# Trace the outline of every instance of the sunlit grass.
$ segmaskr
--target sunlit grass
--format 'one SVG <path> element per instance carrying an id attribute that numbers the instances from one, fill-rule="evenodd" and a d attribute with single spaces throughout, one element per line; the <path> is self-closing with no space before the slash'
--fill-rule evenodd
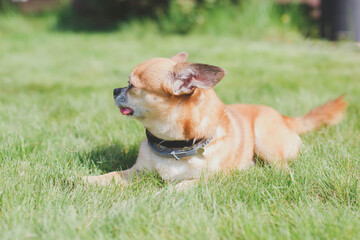
<path id="1" fill-rule="evenodd" d="M 350 44 L 333 44 L 315 41 L 280 42 L 242 41 L 230 36 L 161 36 L 148 33 L 140 36 L 138 31 L 130 29 L 124 32 L 81 34 L 44 30 L 36 21 L 24 23 L 22 18 L 2 17 L 0 21 L 0 167 L 0 239 L 7 239 L 185 239 L 290 239 L 356 239 L 360 234 L 359 204 L 360 88 L 359 50 Z M 138 123 L 121 116 L 112 100 L 112 89 L 126 84 L 127 76 L 134 66 L 143 61 L 155 56 L 168 57 L 180 51 L 189 51 L 190 61 L 218 65 L 225 68 L 229 74 L 215 88 L 224 103 L 252 103 L 270 105 L 286 115 L 296 116 L 306 113 L 309 109 L 344 93 L 349 103 L 347 117 L 340 125 L 305 135 L 300 157 L 290 165 L 294 173 L 295 181 L 291 182 L 285 174 L 265 165 L 227 175 L 219 174 L 186 192 L 176 193 L 171 184 L 162 181 L 156 176 L 148 173 L 129 186 L 86 186 L 79 184 L 72 185 L 65 181 L 70 177 L 91 174 L 98 174 L 127 167 L 135 160 L 139 143 L 144 136 L 144 128 Z"/>

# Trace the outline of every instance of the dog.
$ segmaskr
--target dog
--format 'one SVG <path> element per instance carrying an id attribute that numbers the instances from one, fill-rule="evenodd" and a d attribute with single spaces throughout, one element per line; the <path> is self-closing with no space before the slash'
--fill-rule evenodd
<path id="1" fill-rule="evenodd" d="M 261 105 L 243 104 L 225 105 L 217 96 L 212 88 L 225 76 L 226 72 L 223 68 L 211 65 L 186 62 L 189 54 L 182 52 L 169 58 L 153 58 L 136 66 L 129 76 L 128 86 L 114 89 L 113 95 L 116 104 L 122 114 L 140 121 L 146 129 L 147 138 L 141 143 L 136 163 L 129 170 L 112 172 L 98 176 L 87 176 L 82 178 L 86 182 L 100 184 L 116 183 L 125 184 L 134 177 L 144 171 L 156 171 L 164 180 L 177 182 L 177 186 L 181 189 L 192 185 L 197 182 L 202 174 L 208 175 L 213 173 L 235 169 L 242 170 L 254 165 L 255 155 L 274 166 L 289 169 L 287 162 L 296 158 L 302 142 L 299 135 L 319 128 L 324 125 L 333 125 L 339 122 L 343 117 L 346 106 L 342 96 L 315 108 L 305 115 L 300 117 L 287 117 L 270 107 Z"/>

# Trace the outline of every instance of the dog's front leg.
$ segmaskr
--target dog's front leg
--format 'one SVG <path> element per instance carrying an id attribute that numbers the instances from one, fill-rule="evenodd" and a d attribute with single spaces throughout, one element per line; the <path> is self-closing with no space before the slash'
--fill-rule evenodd
<path id="1" fill-rule="evenodd" d="M 135 177 L 138 176 L 141 171 L 138 169 L 134 167 L 130 168 L 130 169 L 122 171 L 116 171 L 101 175 L 95 176 L 86 176 L 82 177 L 82 179 L 85 183 L 89 183 L 102 185 L 106 185 L 112 182 L 113 182 L 117 184 L 126 184 L 130 179 Z"/>
<path id="2" fill-rule="evenodd" d="M 112 182 L 119 184 L 125 184 L 141 174 L 141 172 L 148 171 L 154 171 L 152 160 L 153 160 L 152 150 L 149 148 L 146 139 L 140 145 L 139 153 L 138 157 L 134 166 L 127 170 L 111 172 L 103 175 L 95 176 L 85 176 L 81 178 L 84 182 L 97 184 L 102 185 L 106 185 Z"/>

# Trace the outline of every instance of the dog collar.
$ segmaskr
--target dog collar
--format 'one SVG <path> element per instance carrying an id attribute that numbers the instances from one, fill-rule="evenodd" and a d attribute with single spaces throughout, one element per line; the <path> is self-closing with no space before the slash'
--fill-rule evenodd
<path id="1" fill-rule="evenodd" d="M 153 152 L 162 157 L 171 158 L 175 158 L 176 160 L 180 160 L 180 158 L 185 157 L 192 156 L 197 154 L 201 154 L 204 152 L 204 148 L 210 143 L 213 138 L 213 135 L 209 138 L 205 139 L 200 139 L 198 140 L 192 139 L 188 141 L 183 140 L 179 141 L 169 141 L 162 139 L 158 138 L 152 134 L 146 129 L 146 133 L 149 147 L 151 148 Z"/>

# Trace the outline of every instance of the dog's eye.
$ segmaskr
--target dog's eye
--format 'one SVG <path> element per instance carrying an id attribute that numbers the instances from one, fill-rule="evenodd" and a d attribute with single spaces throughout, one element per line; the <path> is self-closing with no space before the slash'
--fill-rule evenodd
<path id="1" fill-rule="evenodd" d="M 135 86 L 129 82 L 128 89 L 129 90 L 133 88 Z"/>

